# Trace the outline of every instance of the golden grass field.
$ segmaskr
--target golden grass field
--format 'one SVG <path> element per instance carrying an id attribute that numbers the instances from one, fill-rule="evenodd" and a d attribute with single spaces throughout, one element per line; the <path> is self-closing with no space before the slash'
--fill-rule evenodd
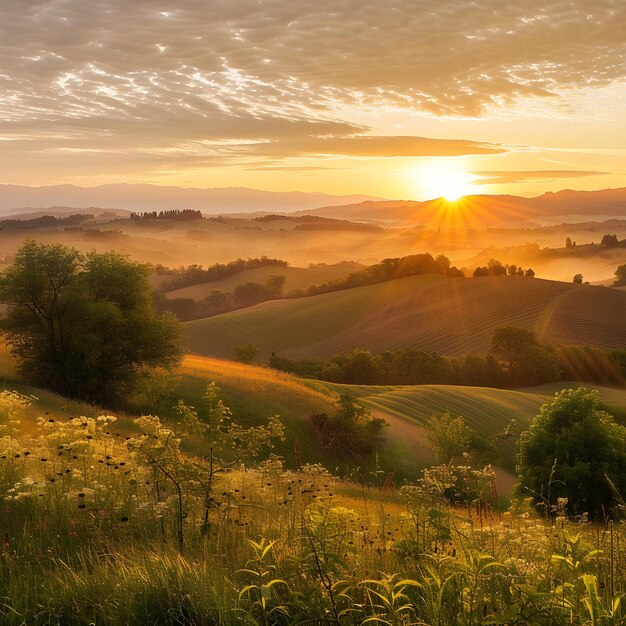
<path id="1" fill-rule="evenodd" d="M 257 306 L 187 323 L 188 346 L 191 352 L 231 359 L 234 346 L 253 344 L 259 349 L 259 360 L 267 360 L 272 351 L 289 358 L 326 358 L 358 348 L 378 352 L 409 347 L 450 355 L 483 354 L 488 350 L 494 328 L 507 325 L 534 329 L 542 341 L 566 344 L 583 344 L 605 348 L 619 348 L 626 345 L 626 293 L 607 288 L 517 277 L 483 277 L 476 279 L 450 278 L 438 275 L 422 275 L 305 298 L 265 302 Z"/>
<path id="2" fill-rule="evenodd" d="M 195 379 L 202 382 L 194 389 L 184 384 L 185 392 L 191 402 L 206 382 L 215 381 L 222 390 L 227 403 L 234 407 L 241 406 L 249 418 L 252 411 L 257 410 L 257 420 L 279 412 L 292 436 L 312 436 L 307 429 L 309 416 L 316 412 L 331 411 L 339 394 L 347 393 L 376 416 L 385 419 L 389 425 L 387 432 L 387 455 L 394 458 L 398 464 L 398 469 L 407 474 L 414 473 L 435 461 L 424 430 L 428 418 L 446 411 L 462 417 L 489 441 L 505 430 L 513 419 L 517 425 L 512 429 L 515 434 L 526 429 L 542 404 L 552 401 L 556 392 L 564 388 L 582 386 L 577 383 L 555 383 L 516 390 L 444 385 L 388 386 L 344 385 L 302 379 L 267 368 L 189 354 L 185 359 L 180 372 L 186 380 Z M 603 401 L 614 406 L 626 408 L 626 389 L 586 385 L 581 385 L 598 390 Z M 516 439 L 510 438 L 498 446 L 502 457 L 502 465 L 509 471 L 514 470 Z M 244 397 L 246 405 L 239 405 Z"/>
<path id="3" fill-rule="evenodd" d="M 388 421 L 387 455 L 398 460 L 400 470 L 410 475 L 431 463 L 433 459 L 424 428 L 428 418 L 446 411 L 463 417 L 467 423 L 488 439 L 503 431 L 512 420 L 518 422 L 514 432 L 524 430 L 541 405 L 552 400 L 556 392 L 568 386 L 581 386 L 577 383 L 557 383 L 515 390 L 445 385 L 388 386 L 343 385 L 303 379 L 265 367 L 198 355 L 187 355 L 175 375 L 170 402 L 172 407 L 179 398 L 203 411 L 202 396 L 208 383 L 215 381 L 226 404 L 232 409 L 236 419 L 248 424 L 260 424 L 277 413 L 286 425 L 288 441 L 283 450 L 290 458 L 293 454 L 293 440 L 298 439 L 307 461 L 319 460 L 320 451 L 312 440 L 309 418 L 313 413 L 334 411 L 339 394 L 347 393 L 375 415 Z M 3 387 L 34 395 L 39 399 L 32 410 L 47 411 L 54 417 L 101 414 L 103 409 L 67 399 L 47 391 L 31 388 L 15 381 L 14 362 L 5 345 L 0 348 L 0 376 L 4 381 Z M 599 391 L 602 400 L 610 405 L 626 408 L 626 389 L 583 384 Z M 503 466 L 512 471 L 515 464 L 515 441 L 511 439 L 500 445 Z M 123 424 L 130 424 L 130 418 L 119 413 Z M 32 412 L 27 422 L 34 424 L 36 413 Z"/>

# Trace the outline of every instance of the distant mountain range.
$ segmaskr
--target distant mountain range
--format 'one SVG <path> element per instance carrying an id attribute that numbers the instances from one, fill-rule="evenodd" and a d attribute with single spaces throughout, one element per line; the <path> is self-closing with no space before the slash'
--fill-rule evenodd
<path id="1" fill-rule="evenodd" d="M 449 202 L 442 198 L 420 202 L 414 201 L 367 201 L 346 205 L 321 207 L 317 209 L 297 212 L 351 220 L 372 220 L 377 222 L 423 224 L 432 227 L 457 225 L 475 228 L 519 224 L 542 218 L 576 216 L 591 221 L 605 219 L 609 217 L 626 217 L 626 188 L 593 191 L 580 191 L 566 190 L 554 193 L 549 192 L 533 198 L 505 195 L 476 195 L 466 196 L 456 202 Z"/>
<path id="2" fill-rule="evenodd" d="M 294 192 L 273 192 L 244 188 L 188 188 L 142 184 L 110 184 L 93 187 L 80 187 L 72 185 L 62 185 L 31 187 L 4 184 L 0 186 L 0 211 L 25 213 L 27 208 L 70 207 L 79 209 L 94 208 L 145 211 L 175 209 L 195 209 L 209 214 L 259 211 L 270 212 L 283 212 L 307 209 L 333 204 L 348 204 L 381 199 L 376 197 L 358 194 L 341 196 L 318 193 Z"/>
<path id="3" fill-rule="evenodd" d="M 592 191 L 566 190 L 554 193 L 550 192 L 533 198 L 505 195 L 479 195 L 467 196 L 456 202 L 449 202 L 442 198 L 425 201 L 386 200 L 364 195 L 337 196 L 319 193 L 291 192 L 273 192 L 244 188 L 219 188 L 207 189 L 139 184 L 111 184 L 85 188 L 71 185 L 36 187 L 0 185 L 0 210 L 4 215 L 59 214 L 75 211 L 86 211 L 97 214 L 109 209 L 123 215 L 128 211 L 145 211 L 175 209 L 195 209 L 207 214 L 244 215 L 270 213 L 312 214 L 349 220 L 370 221 L 391 225 L 425 225 L 429 227 L 464 227 L 473 228 L 521 225 L 543 218 L 575 217 L 598 221 L 610 217 L 626 217 L 626 188 Z"/>

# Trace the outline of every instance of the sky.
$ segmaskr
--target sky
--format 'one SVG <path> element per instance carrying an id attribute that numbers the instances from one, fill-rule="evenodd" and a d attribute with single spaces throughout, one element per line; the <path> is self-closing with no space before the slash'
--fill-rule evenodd
<path id="1" fill-rule="evenodd" d="M 417 199 L 473 193 L 539 194 L 549 190 L 626 187 L 626 0 L 428 0 L 1 0 L 0 5 L 0 183 L 25 185 L 72 184 L 89 186 L 107 183 L 137 182 L 194 187 L 242 186 L 273 191 L 316 191 L 335 194 L 361 193 L 388 198 Z"/>

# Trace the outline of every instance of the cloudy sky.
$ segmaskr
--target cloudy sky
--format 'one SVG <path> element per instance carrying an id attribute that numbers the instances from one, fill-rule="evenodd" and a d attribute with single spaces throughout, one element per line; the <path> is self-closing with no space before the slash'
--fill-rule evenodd
<path id="1" fill-rule="evenodd" d="M 371 194 L 393 198 L 423 198 L 443 195 L 447 185 L 462 192 L 535 194 L 565 188 L 587 189 L 626 186 L 626 0 L 610 0 L 250 0 L 0 0 L 0 183 L 31 185 L 72 183 L 84 186 L 114 182 L 137 182 L 200 187 L 242 186 L 281 191 L 292 190 Z"/>

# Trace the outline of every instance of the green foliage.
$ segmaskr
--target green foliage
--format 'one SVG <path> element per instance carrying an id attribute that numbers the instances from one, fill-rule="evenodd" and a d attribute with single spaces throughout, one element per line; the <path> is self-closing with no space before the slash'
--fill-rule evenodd
<path id="1" fill-rule="evenodd" d="M 269 299 L 273 296 L 269 289 L 264 284 L 253 282 L 247 282 L 236 286 L 233 292 L 234 301 L 241 307 L 246 307 L 254 305 Z"/>
<path id="2" fill-rule="evenodd" d="M 237 361 L 244 363 L 249 364 L 255 361 L 259 352 L 257 347 L 252 344 L 249 344 L 241 346 L 235 346 L 233 350 Z"/>
<path id="3" fill-rule="evenodd" d="M 285 275 L 271 275 L 266 281 L 265 285 L 267 289 L 272 297 L 281 297 L 286 280 Z"/>
<path id="4" fill-rule="evenodd" d="M 71 396 L 111 405 L 122 397 L 145 369 L 176 364 L 182 353 L 182 337 L 180 328 L 174 317 L 169 314 L 158 316 L 153 309 L 147 268 L 115 253 L 81 255 L 77 250 L 58 244 L 48 246 L 29 240 L 16 254 L 14 264 L 4 271 L 0 279 L 0 300 L 9 306 L 1 328 L 18 359 L 20 372 L 29 382 Z"/>
<path id="5" fill-rule="evenodd" d="M 447 357 L 434 352 L 427 352 L 411 348 L 403 348 L 397 351 L 387 351 L 374 355 L 367 350 L 357 349 L 345 355 L 335 355 L 328 361 L 313 359 L 287 359 L 272 353 L 269 363 L 271 367 L 303 377 L 345 384 L 380 385 L 452 384 L 499 387 L 504 383 L 504 374 L 500 365 L 491 356 L 483 357 L 470 355 L 465 357 Z"/>
<path id="6" fill-rule="evenodd" d="M 442 414 L 431 416 L 427 423 L 428 439 L 435 452 L 437 462 L 447 464 L 469 452 L 472 439 L 474 434 L 472 430 L 461 416 L 453 416 L 447 411 Z"/>
<path id="7" fill-rule="evenodd" d="M 233 418 L 230 410 L 219 397 L 219 389 L 213 381 L 207 387 L 203 398 L 206 404 L 206 410 L 203 415 L 198 415 L 194 409 L 179 401 L 178 410 L 182 417 L 186 431 L 201 435 L 207 444 L 214 463 L 218 459 L 227 459 L 233 461 L 243 461 L 256 458 L 270 451 L 276 442 L 284 439 L 284 427 L 277 416 L 270 417 L 266 426 L 243 426 Z"/>
<path id="8" fill-rule="evenodd" d="M 533 331 L 527 329 L 504 326 L 495 329 L 492 339 L 490 353 L 503 364 L 511 385 L 532 385 L 559 380 L 561 375 L 561 369 L 554 349 L 548 345 L 543 345 L 539 343 Z"/>
<path id="9" fill-rule="evenodd" d="M 453 276 L 464 275 L 455 267 L 450 265 L 449 259 L 443 254 L 438 255 L 435 260 L 430 253 L 425 253 L 396 258 L 387 258 L 380 262 L 364 269 L 350 274 L 345 278 L 309 287 L 303 295 L 309 296 L 384 282 L 404 277 L 425 274 L 441 274 Z"/>
<path id="10" fill-rule="evenodd" d="M 618 247 L 623 242 L 620 242 L 615 234 L 611 235 L 612 234 L 606 234 L 602 237 L 601 244 L 606 247 L 611 248 Z"/>
<path id="11" fill-rule="evenodd" d="M 182 267 L 177 270 L 169 270 L 161 266 L 157 268 L 161 274 L 166 274 L 176 276 L 172 280 L 163 284 L 161 288 L 164 292 L 178 289 L 197 284 L 219 280 L 247 270 L 262 267 L 286 267 L 288 262 L 277 259 L 272 259 L 265 256 L 258 258 L 238 259 L 225 264 L 217 263 L 204 269 L 202 265 L 191 265 L 186 268 Z"/>
<path id="12" fill-rule="evenodd" d="M 618 281 L 622 281 L 626 280 L 626 264 L 622 264 L 617 267 L 615 271 L 615 276 Z"/>
<path id="13" fill-rule="evenodd" d="M 312 415 L 311 420 L 320 445 L 336 454 L 339 458 L 359 462 L 364 462 L 370 459 L 383 443 L 383 431 L 387 425 L 384 420 L 372 417 L 367 410 L 353 402 L 349 395 L 341 394 L 337 413 L 330 416 L 324 413 Z"/>
<path id="14" fill-rule="evenodd" d="M 217 624 L 225 626 L 256 624 L 279 626 L 325 623 L 358 626 L 369 624 L 460 626 L 569 624 L 577 626 L 626 624 L 624 607 L 626 540 L 623 524 L 594 525 L 560 516 L 554 522 L 539 518 L 521 502 L 501 515 L 490 510 L 492 470 L 445 465 L 427 469 L 415 483 L 383 492 L 338 481 L 320 466 L 305 466 L 296 471 L 286 470 L 278 459 L 236 468 L 222 462 L 212 491 L 206 531 L 202 472 L 208 472 L 207 460 L 184 454 L 185 439 L 198 436 L 225 452 L 240 436 L 229 433 L 234 421 L 212 385 L 206 390 L 206 405 L 197 413 L 185 406 L 176 425 L 142 417 L 130 430 L 112 417 L 61 419 L 49 414 L 39 420 L 36 428 L 0 434 L 0 620 L 3 626 L 110 624 L 118 626 Z M 0 395 L 0 419 L 15 421 L 26 411 L 29 399 L 9 392 Z M 178 528 L 183 528 L 185 553 L 178 553 Z"/>
<path id="15" fill-rule="evenodd" d="M 578 273 L 574 275 L 572 282 L 575 284 L 582 284 L 583 282 L 583 275 L 579 273 Z"/>
<path id="16" fill-rule="evenodd" d="M 564 390 L 557 394 L 553 403 L 542 406 L 529 429 L 521 435 L 518 460 L 519 490 L 533 496 L 536 503 L 551 512 L 558 498 L 566 499 L 568 511 L 573 514 L 587 513 L 595 519 L 624 510 L 623 496 L 626 492 L 626 428 L 615 423 L 612 417 L 600 409 L 599 393 L 582 388 Z"/>

